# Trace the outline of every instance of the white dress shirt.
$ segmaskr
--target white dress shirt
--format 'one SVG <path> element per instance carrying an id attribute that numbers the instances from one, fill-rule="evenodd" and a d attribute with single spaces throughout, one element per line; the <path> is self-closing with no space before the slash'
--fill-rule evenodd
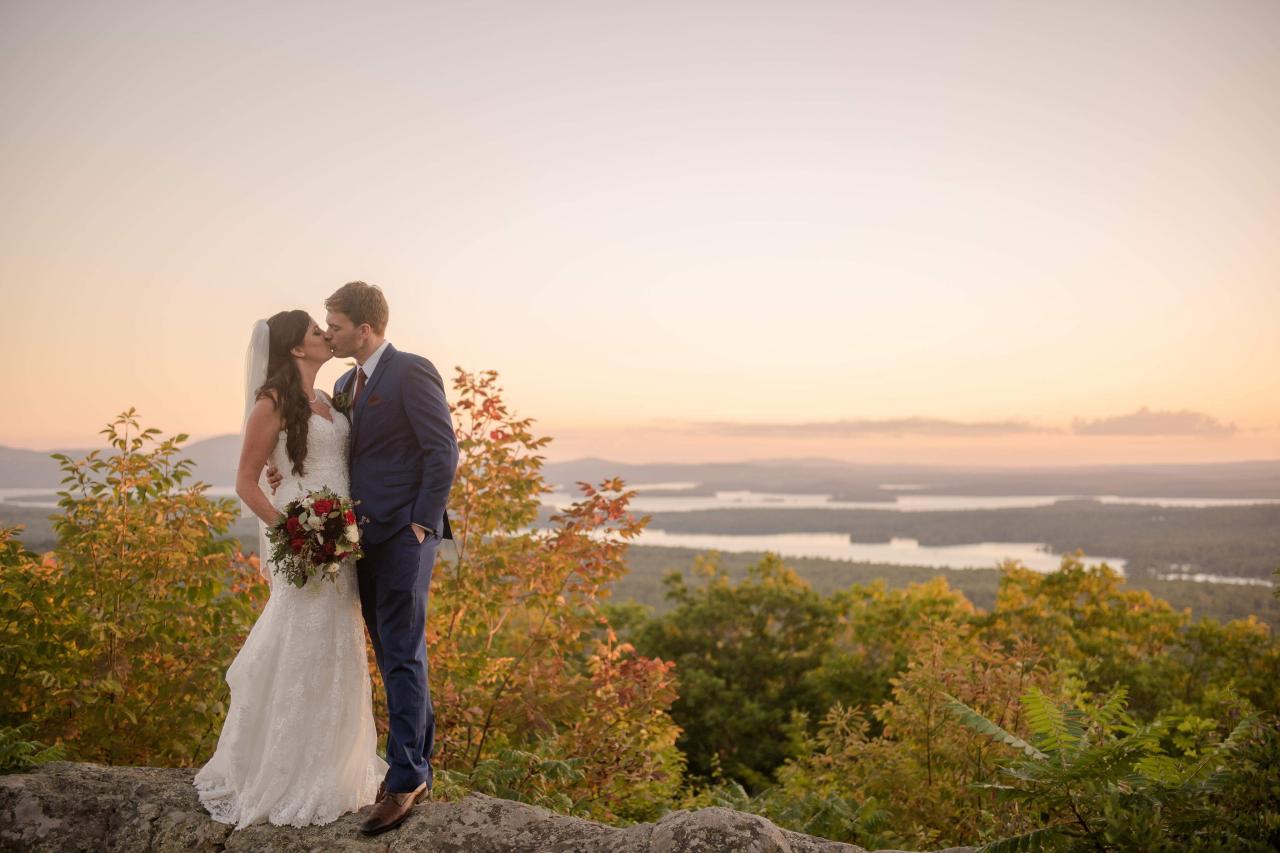
<path id="1" fill-rule="evenodd" d="M 362 364 L 358 362 L 359 368 L 364 370 L 366 383 L 371 379 L 374 371 L 382 355 L 390 342 L 385 340 Z"/>

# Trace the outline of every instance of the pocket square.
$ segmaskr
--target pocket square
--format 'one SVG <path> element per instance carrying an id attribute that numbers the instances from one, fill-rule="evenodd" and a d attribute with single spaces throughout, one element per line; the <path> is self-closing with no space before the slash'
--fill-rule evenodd
<path id="1" fill-rule="evenodd" d="M 385 401 L 381 396 L 375 393 L 367 400 L 367 407 L 373 407 L 381 404 Z"/>

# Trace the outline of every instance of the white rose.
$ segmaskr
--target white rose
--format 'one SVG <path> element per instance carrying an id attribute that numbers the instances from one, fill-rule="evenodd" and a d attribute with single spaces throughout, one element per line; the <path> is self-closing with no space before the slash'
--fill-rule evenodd
<path id="1" fill-rule="evenodd" d="M 322 528 L 324 524 L 324 519 L 316 515 L 312 515 L 308 517 L 306 524 L 314 530 L 318 530 Z"/>
<path id="2" fill-rule="evenodd" d="M 346 526 L 345 531 L 345 536 L 348 541 L 354 543 L 358 541 L 359 537 L 359 530 L 357 524 L 351 524 Z"/>

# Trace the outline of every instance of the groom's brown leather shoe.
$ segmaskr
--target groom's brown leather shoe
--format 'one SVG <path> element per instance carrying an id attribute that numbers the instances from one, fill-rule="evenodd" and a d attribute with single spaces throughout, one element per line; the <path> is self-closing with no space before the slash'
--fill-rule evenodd
<path id="1" fill-rule="evenodd" d="M 376 803 L 368 819 L 360 826 L 359 831 L 365 835 L 376 835 L 394 828 L 403 822 L 407 817 L 417 799 L 427 793 L 426 783 L 422 782 L 417 789 L 411 792 L 400 793 L 386 792 L 383 799 Z"/>
<path id="2" fill-rule="evenodd" d="M 385 797 L 386 791 L 386 785 L 385 780 L 380 783 L 375 798 L 375 803 L 381 803 Z"/>

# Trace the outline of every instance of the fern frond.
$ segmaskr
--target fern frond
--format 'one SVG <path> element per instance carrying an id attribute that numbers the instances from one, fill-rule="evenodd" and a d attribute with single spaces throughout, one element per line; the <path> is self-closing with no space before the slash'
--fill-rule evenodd
<path id="1" fill-rule="evenodd" d="M 1185 783 L 1196 780 L 1216 767 L 1216 763 L 1222 759 L 1224 755 L 1236 749 L 1250 733 L 1260 718 L 1260 714 L 1256 712 L 1242 718 L 1225 740 L 1203 756 L 1201 760 L 1184 771 L 1181 781 Z"/>
<path id="2" fill-rule="evenodd" d="M 1077 709 L 1067 708 L 1063 714 L 1064 723 L 1068 746 L 1077 746 L 1084 741 L 1088 726 L 1089 720 L 1085 713 Z"/>
<path id="3" fill-rule="evenodd" d="M 1083 733 L 1083 726 L 1078 713 L 1070 721 L 1066 712 L 1036 687 L 1032 687 L 1019 698 L 1026 712 L 1028 724 L 1031 728 L 1036 740 L 1047 752 L 1054 753 L 1068 749 L 1078 743 Z"/>
<path id="4" fill-rule="evenodd" d="M 1118 721 L 1127 722 L 1126 708 L 1128 695 L 1128 688 L 1124 685 L 1117 685 L 1105 701 L 1097 710 L 1095 716 L 1096 720 L 1103 726 L 1104 730 L 1109 729 Z"/>
<path id="5" fill-rule="evenodd" d="M 1121 739 L 1096 746 L 1087 752 L 1074 754 L 1051 774 L 1053 781 L 1060 784 L 1082 783 L 1089 784 L 1097 783 L 1108 786 L 1120 784 L 1125 780 L 1134 777 L 1144 780 L 1139 785 L 1145 785 L 1153 781 L 1141 776 L 1135 769 L 1137 763 L 1151 754 L 1141 746 Z"/>
<path id="6" fill-rule="evenodd" d="M 1233 729 L 1231 733 L 1218 747 L 1218 751 L 1234 751 L 1240 744 L 1252 731 L 1260 719 L 1260 713 L 1256 712 L 1244 717 Z"/>
<path id="7" fill-rule="evenodd" d="M 991 721 L 953 696 L 943 693 L 946 700 L 944 707 L 953 714 L 966 726 L 996 741 L 1015 748 L 1032 758 L 1043 759 L 1047 758 L 1045 753 Z"/>
<path id="8" fill-rule="evenodd" d="M 1044 760 L 1028 760 L 1024 759 L 1014 764 L 1000 767 L 1000 772 L 1020 781 L 1035 785 L 1056 778 L 1059 771 L 1056 765 L 1052 765 Z"/>
<path id="9" fill-rule="evenodd" d="M 1135 765 L 1135 769 L 1142 779 L 1157 782 L 1163 784 L 1178 784 L 1182 778 L 1182 768 L 1178 761 L 1169 756 L 1161 754 L 1152 754 L 1143 757 Z"/>

